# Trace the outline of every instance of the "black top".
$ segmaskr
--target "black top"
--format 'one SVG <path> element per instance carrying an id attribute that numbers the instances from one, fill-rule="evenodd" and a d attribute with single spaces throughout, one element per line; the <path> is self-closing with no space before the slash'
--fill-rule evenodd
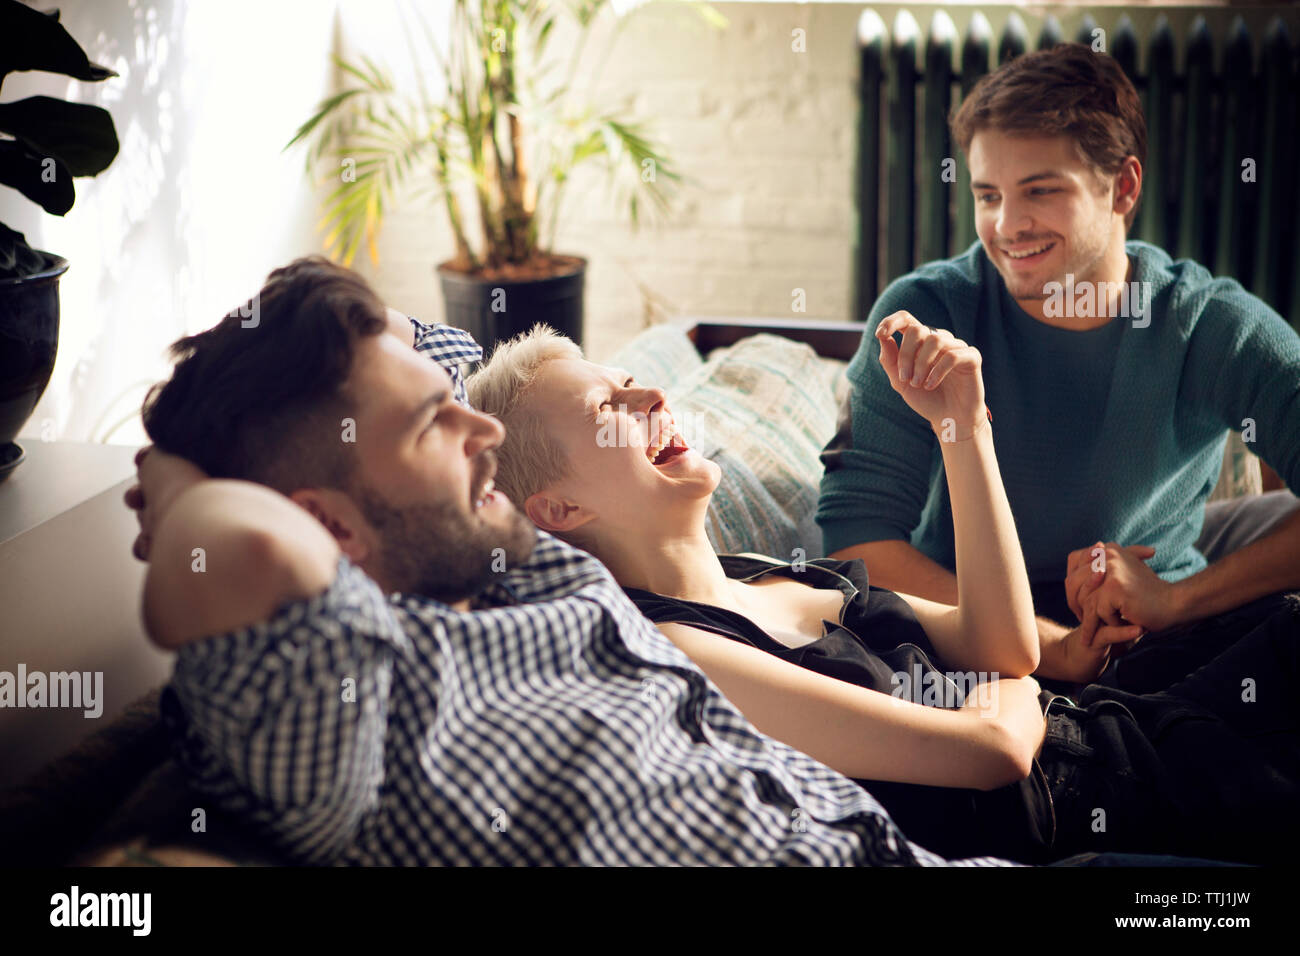
<path id="1" fill-rule="evenodd" d="M 929 699 L 937 706 L 960 707 L 953 682 L 948 679 L 934 649 L 909 605 L 893 591 L 870 586 L 863 561 L 812 560 L 798 566 L 749 556 L 720 555 L 726 576 L 749 583 L 774 574 L 818 588 L 839 588 L 845 599 L 839 622 L 823 621 L 825 632 L 822 638 L 794 649 L 784 646 L 742 614 L 714 606 L 668 597 L 635 588 L 624 589 L 645 616 L 655 623 L 676 622 L 698 627 L 750 645 L 808 669 L 887 694 L 925 702 L 924 688 L 948 686 L 949 693 L 930 692 Z"/>
<path id="2" fill-rule="evenodd" d="M 819 588 L 837 588 L 846 596 L 839 622 L 824 621 L 823 637 L 795 649 L 779 643 L 745 616 L 719 607 L 664 596 L 634 588 L 624 590 L 647 618 L 656 624 L 674 622 L 697 627 L 758 648 L 790 662 L 828 676 L 930 706 L 953 708 L 961 706 L 960 692 L 908 604 L 894 592 L 870 585 L 864 562 L 821 559 L 791 565 L 768 559 L 737 555 L 719 555 L 727 577 L 750 582 L 774 574 Z M 858 782 L 883 804 L 910 839 L 948 857 L 994 854 L 1025 860 L 1051 838 L 1051 798 L 1037 764 L 1028 780 L 990 791 L 864 780 Z"/>

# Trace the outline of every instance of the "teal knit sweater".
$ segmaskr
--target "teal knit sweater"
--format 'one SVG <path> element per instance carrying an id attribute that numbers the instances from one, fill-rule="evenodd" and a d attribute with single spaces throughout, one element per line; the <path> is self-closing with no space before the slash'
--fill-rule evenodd
<path id="1" fill-rule="evenodd" d="M 1206 559 L 1193 547 L 1203 521 L 1203 506 L 1217 479 L 1228 429 L 1242 431 L 1252 451 L 1274 468 L 1292 490 L 1300 491 L 1300 337 L 1278 314 L 1231 279 L 1214 277 L 1190 260 L 1172 261 L 1164 250 L 1132 240 L 1125 247 L 1134 264 L 1133 281 L 1148 283 L 1147 311 L 1141 320 L 1121 317 L 1090 331 L 1063 330 L 1035 321 L 1014 302 L 979 243 L 955 259 L 930 263 L 890 284 L 872 309 L 863 343 L 847 370 L 853 389 L 840 432 L 823 455 L 826 465 L 817 515 L 827 553 L 862 542 L 903 539 L 951 571 L 955 564 L 951 508 L 938 440 L 927 424 L 892 390 L 879 363 L 879 345 L 871 333 L 884 316 L 905 309 L 929 326 L 946 329 L 980 349 L 998 461 L 1032 582 L 1061 581 L 1069 552 L 1101 540 L 1155 547 L 1150 566 L 1164 579 L 1174 581 L 1203 569 Z"/>

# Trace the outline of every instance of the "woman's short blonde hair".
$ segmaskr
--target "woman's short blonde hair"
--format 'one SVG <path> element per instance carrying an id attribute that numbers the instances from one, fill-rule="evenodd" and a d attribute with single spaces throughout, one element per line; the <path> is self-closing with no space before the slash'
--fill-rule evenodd
<path id="1" fill-rule="evenodd" d="M 506 436 L 497 453 L 499 465 L 494 484 L 522 511 L 527 497 L 566 477 L 569 472 L 568 460 L 561 447 L 547 436 L 530 404 L 524 400 L 542 365 L 551 360 L 585 358 L 577 343 L 539 323 L 528 332 L 497 345 L 487 363 L 467 379 L 468 398 L 476 410 L 496 417 L 505 426 Z"/>

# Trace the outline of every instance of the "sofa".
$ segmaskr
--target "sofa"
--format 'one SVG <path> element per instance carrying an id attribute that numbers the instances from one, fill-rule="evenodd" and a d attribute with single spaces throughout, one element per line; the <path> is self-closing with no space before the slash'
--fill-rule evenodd
<path id="1" fill-rule="evenodd" d="M 792 560 L 822 557 L 821 535 L 814 521 L 821 467 L 818 455 L 835 430 L 840 402 L 847 390 L 844 368 L 859 344 L 864 326 L 852 323 L 699 320 L 656 325 L 646 329 L 608 360 L 643 381 L 664 386 L 686 442 L 721 466 L 723 475 L 707 521 L 710 540 L 719 552 L 756 552 Z M 283 865 L 290 862 L 191 787 L 171 754 L 158 712 L 159 687 L 132 704 L 122 716 L 23 783 L 0 794 L 0 862 L 12 865 Z M 1238 440 L 1227 447 L 1216 499 L 1260 491 L 1259 463 Z M 122 542 L 123 560 L 128 560 L 129 542 Z"/>

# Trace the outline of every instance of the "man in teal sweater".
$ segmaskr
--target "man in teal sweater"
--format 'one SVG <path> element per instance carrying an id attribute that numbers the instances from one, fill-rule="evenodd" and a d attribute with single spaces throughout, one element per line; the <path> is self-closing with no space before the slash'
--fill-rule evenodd
<path id="1" fill-rule="evenodd" d="M 1146 130 L 1136 92 L 1112 58 L 1071 43 L 1017 58 L 980 82 L 953 117 L 953 133 L 970 166 L 979 242 L 957 258 L 928 264 L 891 284 L 873 307 L 862 346 L 848 369 L 852 388 L 837 437 L 828 445 L 818 516 L 828 554 L 865 559 L 873 584 L 949 603 L 957 602 L 952 518 L 938 441 L 946 439 L 916 420 L 881 368 L 874 329 L 885 317 L 901 310 L 980 349 L 1000 466 L 1034 588 L 1042 643 L 1070 642 L 1122 641 L 1228 611 L 1262 596 L 1300 587 L 1300 509 L 1290 491 L 1267 496 L 1272 526 L 1250 543 L 1210 564 L 1195 547 L 1231 428 L 1294 489 L 1300 488 L 1300 339 L 1279 315 L 1236 283 L 1145 243 L 1125 240 L 1141 192 Z M 917 362 L 915 339 L 900 342 L 900 369 Z"/>

